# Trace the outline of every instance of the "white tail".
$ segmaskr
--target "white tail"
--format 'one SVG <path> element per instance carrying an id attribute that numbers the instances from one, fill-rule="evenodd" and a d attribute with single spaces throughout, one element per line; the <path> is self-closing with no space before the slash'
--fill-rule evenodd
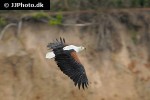
<path id="1" fill-rule="evenodd" d="M 54 56 L 56 55 L 52 52 L 48 52 L 46 55 L 46 58 L 49 59 L 56 57 Z"/>

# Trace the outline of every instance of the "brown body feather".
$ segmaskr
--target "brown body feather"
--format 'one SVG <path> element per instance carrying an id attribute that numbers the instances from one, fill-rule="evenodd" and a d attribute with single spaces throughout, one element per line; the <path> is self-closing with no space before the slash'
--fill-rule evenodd
<path id="1" fill-rule="evenodd" d="M 76 61 L 81 64 L 81 63 L 75 51 L 71 52 L 71 55 L 75 60 Z"/>

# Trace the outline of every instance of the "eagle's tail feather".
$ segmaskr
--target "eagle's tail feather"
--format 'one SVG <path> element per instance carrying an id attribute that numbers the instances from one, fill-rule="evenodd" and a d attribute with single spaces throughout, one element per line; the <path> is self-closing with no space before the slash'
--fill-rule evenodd
<path id="1" fill-rule="evenodd" d="M 65 39 L 60 37 L 60 42 L 57 38 L 56 41 L 52 42 L 54 43 L 49 43 L 47 46 L 48 48 L 53 49 L 61 48 L 65 46 Z"/>

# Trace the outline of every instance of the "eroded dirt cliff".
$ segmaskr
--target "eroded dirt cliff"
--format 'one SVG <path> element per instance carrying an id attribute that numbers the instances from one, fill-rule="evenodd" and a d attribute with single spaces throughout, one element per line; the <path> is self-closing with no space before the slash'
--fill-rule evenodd
<path id="1" fill-rule="evenodd" d="M 16 35 L 17 30 L 16 27 L 12 27 L 8 28 L 0 41 L 0 99 L 3 100 L 92 100 L 90 99 L 97 100 L 150 100 L 150 53 L 149 49 L 150 37 L 149 24 L 150 18 L 149 14 L 145 14 L 128 12 L 115 12 L 103 13 L 99 13 L 93 16 L 93 15 L 89 16 L 85 22 L 97 23 L 93 25 L 84 27 L 72 26 L 59 27 L 55 26 L 50 26 L 44 23 L 30 23 L 26 22 L 22 24 L 19 34 Z M 81 61 L 85 67 L 90 84 L 88 89 L 84 90 L 79 90 L 68 77 L 61 72 L 55 63 L 53 59 L 51 60 L 45 58 L 45 54 L 49 51 L 47 47 L 46 48 L 47 44 L 60 36 L 65 38 L 67 43 L 77 45 L 81 45 L 86 47 L 87 49 L 79 54 L 78 55 Z M 74 21 L 73 16 L 69 16 L 66 22 Z M 85 19 L 85 15 L 78 19 L 78 21 Z M 90 20 L 91 18 L 96 19 L 94 20 Z"/>

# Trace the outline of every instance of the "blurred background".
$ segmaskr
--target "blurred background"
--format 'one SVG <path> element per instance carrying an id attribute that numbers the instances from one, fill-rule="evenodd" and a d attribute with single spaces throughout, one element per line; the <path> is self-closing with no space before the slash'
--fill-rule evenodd
<path id="1" fill-rule="evenodd" d="M 32 11 L 34 10 L 24 11 L 20 10 L 18 11 L 14 10 L 8 11 L 9 10 L 0 11 L 0 99 L 3 100 L 92 100 L 150 100 L 150 27 L 150 5 L 150 0 L 51 0 L 51 11 Z M 60 71 L 53 59 L 50 60 L 45 58 L 45 54 L 50 50 L 46 47 L 48 43 L 60 37 L 64 37 L 67 43 L 86 47 L 86 50 L 78 54 L 79 58 L 84 66 L 89 80 L 89 88 L 85 90 L 79 90 L 67 76 Z"/>

